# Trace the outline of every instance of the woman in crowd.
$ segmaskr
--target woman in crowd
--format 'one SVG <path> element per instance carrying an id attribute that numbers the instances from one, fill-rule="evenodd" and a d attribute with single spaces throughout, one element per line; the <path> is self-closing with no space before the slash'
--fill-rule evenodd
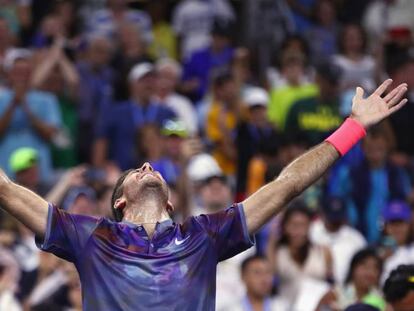
<path id="1" fill-rule="evenodd" d="M 309 229 L 312 218 L 311 213 L 303 203 L 297 201 L 289 208 L 283 216 L 281 221 L 279 238 L 273 233 L 269 238 L 267 250 L 267 254 L 275 271 L 280 281 L 279 294 L 293 304 L 297 296 L 299 296 L 302 282 L 305 278 L 314 280 L 332 282 L 332 258 L 328 249 L 318 245 L 312 244 L 309 238 Z"/>
<path id="2" fill-rule="evenodd" d="M 344 286 L 336 287 L 326 294 L 321 300 L 317 309 L 319 311 L 326 310 L 323 308 L 329 308 L 335 310 L 343 310 L 347 307 L 355 303 L 360 302 L 371 305 L 381 310 L 385 310 L 385 303 L 379 290 L 379 282 L 382 269 L 382 262 L 375 249 L 367 248 L 356 253 L 352 259 L 347 277 Z"/>
<path id="3" fill-rule="evenodd" d="M 391 201 L 385 208 L 382 216 L 384 223 L 384 232 L 382 242 L 380 246 L 380 254 L 384 261 L 384 270 L 381 278 L 382 284 L 387 279 L 392 270 L 396 269 L 400 265 L 405 264 L 405 265 L 414 263 L 414 246 L 411 233 L 411 224 L 412 214 L 410 206 L 406 203 L 402 201 Z"/>

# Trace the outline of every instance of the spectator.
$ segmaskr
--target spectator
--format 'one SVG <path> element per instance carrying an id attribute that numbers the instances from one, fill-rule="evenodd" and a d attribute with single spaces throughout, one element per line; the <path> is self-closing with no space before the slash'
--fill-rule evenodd
<path id="1" fill-rule="evenodd" d="M 47 48 L 52 45 L 54 41 L 60 38 L 65 38 L 67 34 L 63 24 L 63 20 L 61 20 L 59 16 L 55 14 L 48 14 L 42 21 L 37 31 L 34 35 L 32 39 L 31 45 L 36 48 Z"/>
<path id="2" fill-rule="evenodd" d="M 58 40 L 54 44 L 45 57 L 37 66 L 34 71 L 32 79 L 32 85 L 34 88 L 53 93 L 57 96 L 62 117 L 63 125 L 56 141 L 56 145 L 52 146 L 52 150 L 53 164 L 54 168 L 68 168 L 78 164 L 78 151 L 77 147 L 78 129 L 78 120 L 76 103 L 77 103 L 79 91 L 79 75 L 75 66 L 65 54 L 62 40 Z"/>
<path id="3" fill-rule="evenodd" d="M 384 237 L 381 249 L 384 260 L 384 270 L 382 276 L 382 284 L 388 278 L 392 270 L 396 269 L 400 265 L 414 264 L 414 246 L 412 242 L 411 224 L 412 216 L 411 208 L 404 202 L 400 201 L 393 201 L 386 205 L 382 216 L 384 223 Z"/>
<path id="4" fill-rule="evenodd" d="M 177 93 L 176 90 L 177 85 L 181 77 L 182 69 L 179 63 L 171 59 L 161 59 L 156 63 L 157 77 L 157 84 L 156 97 L 159 102 L 163 103 L 172 110 L 183 123 L 191 136 L 196 134 L 198 130 L 197 115 L 191 102 L 185 97 Z"/>
<path id="5" fill-rule="evenodd" d="M 151 26 L 152 28 L 151 20 L 148 14 L 143 11 L 128 9 L 128 2 L 125 0 L 109 0 L 107 3 L 107 8 L 101 9 L 93 12 L 88 18 L 86 22 L 87 30 L 90 33 L 96 33 L 103 34 L 112 38 L 116 38 L 119 29 L 118 27 L 125 22 L 134 24 L 142 33 L 145 42 L 149 43 L 152 39 Z"/>
<path id="6" fill-rule="evenodd" d="M 152 20 L 153 25 L 152 30 L 153 34 L 153 38 L 152 42 L 150 46 L 150 55 L 155 59 L 164 58 L 168 58 L 177 59 L 177 51 L 178 53 L 177 40 L 176 35 L 171 25 L 167 21 L 167 6 L 165 2 L 161 0 L 156 0 L 148 3 L 148 10 Z"/>
<path id="7" fill-rule="evenodd" d="M 93 141 L 95 127 L 97 126 L 96 116 L 100 114 L 106 103 L 111 101 L 112 89 L 112 85 L 114 81 L 114 71 L 109 67 L 109 63 L 113 48 L 110 41 L 105 37 L 98 35 L 92 35 L 87 38 L 85 59 L 81 60 L 77 64 L 77 69 L 80 77 L 79 86 L 79 96 L 77 108 L 79 126 L 78 127 L 79 133 L 83 133 L 79 137 L 78 145 L 79 151 L 79 162 L 91 162 L 91 141 Z"/>
<path id="8" fill-rule="evenodd" d="M 209 154 L 199 154 L 192 158 L 189 163 L 187 171 L 189 178 L 193 185 L 194 193 L 195 208 L 193 208 L 193 214 L 210 214 L 220 211 L 233 202 L 233 194 L 228 180 L 223 173 L 215 160 Z M 216 300 L 216 309 L 219 311 L 227 310 L 228 306 L 232 306 L 239 300 L 241 300 L 244 294 L 244 286 L 241 281 L 240 272 L 240 268 L 242 261 L 246 258 L 255 254 L 255 248 L 250 248 L 242 253 L 219 263 L 217 267 L 217 274 L 216 287 L 217 291 Z"/>
<path id="9" fill-rule="evenodd" d="M 6 19 L 0 16 L 0 66 L 1 64 L 0 73 L 0 82 L 3 82 L 3 72 L 4 68 L 3 64 L 6 53 L 9 48 L 11 48 L 14 40 L 9 27 L 8 23 Z"/>
<path id="10" fill-rule="evenodd" d="M 408 32 L 411 37 L 414 30 L 414 23 L 410 13 L 414 8 L 414 4 L 412 1 L 396 0 L 389 1 L 387 0 L 380 0 L 378 1 L 372 1 L 366 11 L 363 21 L 364 27 L 368 34 L 371 44 L 381 44 L 394 29 L 399 32 L 402 30 L 407 33 Z"/>
<path id="11" fill-rule="evenodd" d="M 237 153 L 234 138 L 234 132 L 237 124 L 243 117 L 243 108 L 239 100 L 237 87 L 232 75 L 228 73 L 223 73 L 215 78 L 213 86 L 213 95 L 212 102 L 208 109 L 205 128 L 206 136 L 213 146 L 213 155 L 226 175 L 233 175 L 236 169 Z"/>
<path id="12" fill-rule="evenodd" d="M 50 149 L 49 144 L 54 142 L 56 135 L 61 127 L 61 117 L 58 104 L 54 95 L 45 92 L 30 90 L 30 82 L 32 71 L 31 56 L 29 51 L 21 49 L 15 49 L 8 52 L 4 62 L 4 65 L 7 72 L 8 86 L 0 91 L 0 135 L 1 139 L 0 146 L 1 153 L 0 158 L 0 165 L 9 173 L 8 160 L 12 152 L 18 148 L 25 146 L 33 148 L 38 152 L 39 164 L 41 179 L 45 181 L 51 178 L 52 168 Z"/>
<path id="13" fill-rule="evenodd" d="M 337 50 L 337 38 L 338 28 L 336 16 L 336 8 L 333 0 L 318 0 L 315 5 L 314 12 L 316 22 L 314 26 L 309 29 L 306 34 L 311 50 L 312 59 L 316 62 L 321 61 L 335 54 Z"/>
<path id="14" fill-rule="evenodd" d="M 237 125 L 236 132 L 236 142 L 238 162 L 237 173 L 237 182 L 236 189 L 237 201 L 242 201 L 246 195 L 246 191 L 248 167 L 250 160 L 261 151 L 259 148 L 269 141 L 278 140 L 278 136 L 276 132 L 271 126 L 267 118 L 267 107 L 269 100 L 267 92 L 263 89 L 256 87 L 250 87 L 245 91 L 244 102 L 248 109 L 247 121 L 242 121 Z"/>
<path id="15" fill-rule="evenodd" d="M 114 97 L 118 100 L 124 100 L 128 98 L 127 76 L 133 66 L 138 63 L 146 62 L 150 62 L 152 61 L 150 57 L 147 53 L 147 44 L 144 40 L 143 35 L 139 28 L 135 24 L 126 22 L 119 25 L 117 38 L 118 44 L 117 49 L 112 62 L 112 66 L 117 73 L 117 77 L 114 88 Z"/>
<path id="16" fill-rule="evenodd" d="M 387 70 L 390 76 L 393 80 L 395 85 L 401 81 L 407 81 L 408 87 L 408 102 L 400 113 L 390 119 L 391 125 L 395 135 L 396 141 L 396 149 L 392 158 L 394 162 L 410 169 L 411 176 L 413 174 L 414 170 L 412 159 L 414 155 L 414 141 L 405 133 L 410 133 L 414 129 L 412 121 L 414 117 L 414 55 L 412 55 L 411 50 L 405 49 L 392 49 L 389 46 L 388 51 L 390 52 L 386 53 L 387 65 Z"/>
<path id="17" fill-rule="evenodd" d="M 151 162 L 152 167 L 160 172 L 168 184 L 176 184 L 179 180 L 185 165 L 189 158 L 196 153 L 201 152 L 203 146 L 197 138 L 189 138 L 187 129 L 181 121 L 173 120 L 168 120 L 163 125 L 161 129 L 163 151 L 162 158 L 157 161 Z"/>
<path id="18" fill-rule="evenodd" d="M 0 245 L 0 310 L 17 311 L 23 310 L 14 295 L 16 291 L 17 287 L 18 280 L 20 275 L 19 268 L 12 254 L 7 249 Z"/>
<path id="19" fill-rule="evenodd" d="M 379 223 L 381 212 L 387 202 L 394 200 L 403 200 L 408 196 L 410 189 L 410 183 L 406 172 L 401 168 L 390 163 L 388 155 L 389 151 L 389 141 L 383 127 L 372 128 L 363 142 L 364 158 L 353 166 L 349 165 L 344 165 L 339 169 L 333 173 L 329 180 L 330 191 L 335 195 L 342 197 L 347 202 L 347 206 L 350 223 L 354 225 L 366 238 L 369 243 L 379 242 L 380 234 L 380 230 Z"/>
<path id="20" fill-rule="evenodd" d="M 330 62 L 322 62 L 316 69 L 316 84 L 319 90 L 318 96 L 300 100 L 294 103 L 287 114 L 285 131 L 293 135 L 304 135 L 308 144 L 311 145 L 326 138 L 331 131 L 341 124 L 342 120 L 339 114 L 339 99 L 338 88 L 341 75 L 341 71 L 339 67 Z"/>
<path id="21" fill-rule="evenodd" d="M 289 304 L 293 305 L 301 289 L 301 282 L 306 278 L 331 282 L 333 281 L 333 274 L 332 257 L 330 252 L 327 248 L 312 243 L 309 238 L 309 230 L 312 217 L 309 211 L 300 201 L 296 201 L 292 206 L 286 210 L 281 221 L 280 227 L 279 238 L 276 232 L 272 232 L 268 240 L 267 255 L 275 272 L 279 279 L 279 294 L 284 298 L 288 300 Z"/>
<path id="22" fill-rule="evenodd" d="M 167 120 L 175 118 L 174 113 L 168 108 L 161 105 L 157 102 L 153 100 L 156 79 L 154 66 L 149 63 L 142 63 L 134 66 L 131 70 L 128 76 L 128 81 L 130 92 L 130 99 L 124 102 L 109 106 L 101 116 L 97 132 L 97 139 L 94 146 L 93 163 L 97 166 L 102 167 L 109 160 L 114 161 L 122 170 L 135 166 L 138 161 L 142 160 L 141 156 L 138 152 L 137 143 L 139 141 L 138 134 L 140 129 L 147 125 L 153 124 L 159 127 Z"/>
<path id="23" fill-rule="evenodd" d="M 328 293 L 321 299 L 318 310 L 323 310 L 323 306 L 342 310 L 355 303 L 360 302 L 368 304 L 381 310 L 385 310 L 385 303 L 379 290 L 379 283 L 382 267 L 382 261 L 376 253 L 374 249 L 367 248 L 361 250 L 354 255 L 351 262 L 347 278 L 344 286 L 338 286 Z"/>
<path id="24" fill-rule="evenodd" d="M 345 202 L 341 198 L 333 197 L 327 197 L 322 200 L 320 207 L 321 206 L 322 219 L 313 222 L 310 232 L 311 241 L 314 243 L 318 243 L 330 249 L 333 259 L 334 277 L 336 282 L 341 285 L 344 283 L 347 271 L 352 258 L 356 252 L 365 247 L 366 242 L 362 235 L 356 230 L 347 224 L 347 212 Z"/>
<path id="25" fill-rule="evenodd" d="M 231 44 L 232 29 L 232 25 L 228 22 L 221 20 L 215 20 L 211 33 L 211 41 L 210 45 L 202 49 L 195 51 L 184 63 L 183 77 L 182 78 L 183 82 L 181 87 L 183 92 L 186 94 L 196 103 L 207 93 L 212 77 L 214 77 L 224 70 L 228 70 L 234 53 L 234 50 Z"/>
<path id="26" fill-rule="evenodd" d="M 282 55 L 280 73 L 276 73 L 273 78 L 268 114 L 270 120 L 275 127 L 282 131 L 285 129 L 285 124 L 288 112 L 293 104 L 301 99 L 310 98 L 317 96 L 318 92 L 317 86 L 309 81 L 305 71 L 305 56 L 298 52 L 291 52 L 290 50 L 286 50 Z"/>
<path id="27" fill-rule="evenodd" d="M 241 274 L 243 282 L 246 287 L 246 296 L 237 304 L 231 306 L 225 310 L 232 311 L 248 311 L 252 310 L 267 311 L 284 311 L 288 310 L 287 304 L 283 300 L 271 297 L 272 283 L 272 270 L 268 260 L 265 257 L 258 255 L 245 258 L 241 265 Z"/>
<path id="28" fill-rule="evenodd" d="M 367 44 L 365 34 L 363 29 L 360 25 L 354 24 L 349 24 L 344 26 L 338 40 L 340 54 L 334 55 L 333 58 L 333 62 L 341 68 L 343 73 L 341 77 L 341 90 L 344 91 L 350 90 L 354 91 L 355 87 L 362 86 L 365 90 L 370 91 L 374 89 L 376 84 L 376 63 L 373 57 L 367 54 L 366 55 Z"/>
<path id="29" fill-rule="evenodd" d="M 214 18 L 216 17 L 226 22 L 234 19 L 234 13 L 232 9 L 228 4 L 226 0 L 215 0 L 208 3 L 201 0 L 187 0 L 181 1 L 174 10 L 172 23 L 174 29 L 178 36 L 180 44 L 179 48 L 182 59 L 186 59 L 188 57 L 194 52 L 208 46 L 210 38 L 209 34 L 213 25 Z M 216 7 L 221 7 L 221 10 L 215 10 Z"/>
<path id="30" fill-rule="evenodd" d="M 34 191 L 40 195 L 46 194 L 49 189 L 49 186 L 43 182 L 40 177 L 39 166 L 39 154 L 35 149 L 27 147 L 22 147 L 15 150 L 11 155 L 9 161 L 9 166 L 10 170 L 14 173 L 16 182 L 21 185 L 30 189 Z"/>
<path id="31" fill-rule="evenodd" d="M 26 1 L 21 1 L 1 0 L 0 14 L 7 22 L 13 35 L 17 37 L 21 31 L 31 26 L 31 8 L 30 4 Z"/>
<path id="32" fill-rule="evenodd" d="M 309 28 L 312 24 L 312 10 L 315 5 L 316 1 L 314 0 L 287 0 L 288 3 L 292 11 L 293 18 L 295 25 L 295 31 L 298 33 L 302 33 Z"/>
<path id="33" fill-rule="evenodd" d="M 414 265 L 401 265 L 392 271 L 390 276 L 386 281 L 383 289 L 387 302 L 391 305 L 394 311 L 404 311 L 412 309 L 414 302 Z"/>

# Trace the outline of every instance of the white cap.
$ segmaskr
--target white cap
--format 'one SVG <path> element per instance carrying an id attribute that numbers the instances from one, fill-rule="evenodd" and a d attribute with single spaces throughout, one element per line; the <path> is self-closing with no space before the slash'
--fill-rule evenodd
<path id="1" fill-rule="evenodd" d="M 187 173 L 189 177 L 192 181 L 197 182 L 203 181 L 211 177 L 218 176 L 222 176 L 224 175 L 217 162 L 211 155 L 207 154 L 200 154 L 193 157 L 190 162 L 187 169 Z"/>
<path id="2" fill-rule="evenodd" d="M 179 62 L 171 58 L 162 58 L 158 60 L 155 65 L 157 71 L 160 71 L 164 69 L 169 69 L 173 70 L 177 77 L 180 78 L 181 78 L 182 74 L 182 68 Z"/>
<path id="3" fill-rule="evenodd" d="M 128 81 L 130 82 L 138 80 L 142 78 L 149 73 L 154 71 L 154 67 L 151 63 L 147 62 L 143 62 L 145 63 L 140 63 L 133 66 L 129 73 L 128 77 Z"/>
<path id="4" fill-rule="evenodd" d="M 32 55 L 31 51 L 27 49 L 21 48 L 12 48 L 7 50 L 3 61 L 3 66 L 5 71 L 7 71 L 11 70 L 15 62 L 19 59 L 29 59 Z"/>
<path id="5" fill-rule="evenodd" d="M 246 90 L 244 97 L 244 101 L 248 107 L 250 107 L 260 105 L 266 107 L 267 107 L 269 101 L 269 97 L 267 92 L 263 88 L 257 87 L 251 87 Z"/>

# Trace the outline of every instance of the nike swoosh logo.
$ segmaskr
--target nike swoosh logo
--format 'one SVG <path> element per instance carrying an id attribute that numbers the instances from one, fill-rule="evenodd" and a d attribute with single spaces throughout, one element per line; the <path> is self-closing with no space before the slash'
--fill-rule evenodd
<path id="1" fill-rule="evenodd" d="M 188 240 L 190 236 L 188 236 L 188 237 L 182 240 L 178 240 L 178 238 L 175 238 L 175 244 L 178 246 L 185 242 L 187 240 Z"/>

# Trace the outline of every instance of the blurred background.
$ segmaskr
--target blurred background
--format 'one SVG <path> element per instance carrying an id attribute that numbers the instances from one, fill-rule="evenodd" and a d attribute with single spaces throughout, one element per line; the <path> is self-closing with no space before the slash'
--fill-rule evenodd
<path id="1" fill-rule="evenodd" d="M 111 218 L 110 201 L 113 186 L 122 171 L 148 162 L 164 176 L 171 189 L 170 198 L 176 208 L 173 218 L 177 223 L 192 215 L 215 212 L 242 200 L 278 175 L 284 166 L 335 130 L 350 113 L 355 86 L 362 86 L 368 94 L 385 78 L 392 78 L 395 84 L 408 83 L 408 103 L 400 112 L 370 130 L 366 138 L 336 164 L 325 176 L 293 202 L 287 211 L 273 220 L 257 234 L 255 247 L 218 265 L 217 280 L 217 311 L 290 310 L 294 311 L 341 310 L 357 302 L 363 302 L 381 310 L 393 310 L 386 304 L 381 288 L 392 269 L 402 264 L 414 264 L 413 226 L 414 126 L 414 0 L 176 0 L 129 1 L 125 0 L 0 0 L 0 167 L 18 183 L 35 191 L 68 212 Z M 81 288 L 75 267 L 51 255 L 37 250 L 32 233 L 3 212 L 0 216 L 0 310 L 82 310 Z"/>

